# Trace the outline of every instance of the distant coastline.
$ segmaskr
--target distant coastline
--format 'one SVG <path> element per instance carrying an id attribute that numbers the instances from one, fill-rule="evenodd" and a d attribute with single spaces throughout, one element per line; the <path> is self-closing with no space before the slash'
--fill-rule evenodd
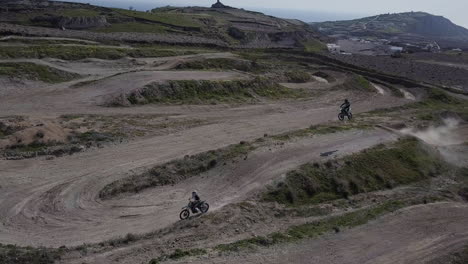
<path id="1" fill-rule="evenodd" d="M 321 11 L 308 10 L 306 11 L 290 9 L 269 8 L 243 7 L 239 7 L 249 10 L 261 12 L 273 16 L 290 19 L 297 19 L 306 22 L 319 22 L 341 20 L 355 19 L 372 15 L 375 14 L 363 14 L 341 13 L 336 13 Z M 119 0 L 115 1 L 97 0 L 65 0 L 63 1 L 71 2 L 92 3 L 92 4 L 106 7 L 127 8 L 131 7 L 137 10 L 142 11 L 150 10 L 158 7 L 167 6 L 166 4 L 151 3 L 147 3 L 136 1 L 131 1 Z M 174 6 L 184 6 L 175 4 L 174 4 Z M 208 7 L 208 5 L 199 5 Z"/>

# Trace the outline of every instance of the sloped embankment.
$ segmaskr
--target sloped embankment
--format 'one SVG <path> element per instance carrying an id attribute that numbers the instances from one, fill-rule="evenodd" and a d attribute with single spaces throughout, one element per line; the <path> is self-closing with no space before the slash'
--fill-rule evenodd
<path id="1" fill-rule="evenodd" d="M 154 103 L 187 103 L 196 104 L 203 103 L 232 102 L 253 102 L 257 101 L 261 98 L 271 99 L 290 98 L 297 98 L 305 95 L 305 91 L 289 89 L 265 78 L 256 78 L 249 80 L 212 81 L 206 80 L 182 80 L 151 83 L 140 89 L 131 92 L 127 94 L 122 94 L 108 102 L 108 106 L 123 106 L 140 105 Z"/>
<path id="2" fill-rule="evenodd" d="M 122 193 L 136 193 L 145 189 L 153 187 L 174 184 L 181 181 L 214 168 L 227 161 L 235 159 L 246 154 L 256 148 L 252 144 L 245 142 L 220 149 L 184 157 L 184 159 L 177 160 L 155 167 L 144 173 L 136 175 L 116 181 L 104 187 L 99 194 L 100 198 L 107 199 Z"/>
<path id="3" fill-rule="evenodd" d="M 329 161 L 323 164 L 315 163 L 308 163 L 295 170 L 288 173 L 285 180 L 270 188 L 263 198 L 268 201 L 274 201 L 285 204 L 296 205 L 311 203 L 317 203 L 342 198 L 361 193 L 391 188 L 427 179 L 440 174 L 446 170 L 446 163 L 428 147 L 415 138 L 405 138 L 389 146 L 383 144 L 356 154 L 334 161 Z"/>
<path id="4" fill-rule="evenodd" d="M 78 74 L 64 71 L 47 66 L 26 62 L 16 63 L 18 62 L 12 63 L 0 63 L 0 76 L 6 76 L 11 78 L 15 78 L 33 80 L 37 80 L 49 83 L 57 83 L 69 81 L 77 78 L 81 75 Z"/>
<path id="5" fill-rule="evenodd" d="M 4 59 L 23 58 L 43 58 L 47 57 L 73 61 L 78 60 L 93 58 L 108 60 L 115 60 L 127 57 L 137 58 L 150 57 L 165 57 L 187 55 L 191 55 L 205 52 L 201 49 L 189 48 L 182 48 L 176 49 L 156 47 L 148 47 L 132 48 L 105 46 L 94 45 L 78 46 L 69 45 L 65 46 L 61 45 L 54 45 L 44 44 L 42 45 L 20 46 L 3 46 L 0 50 L 0 58 Z"/>
<path id="6" fill-rule="evenodd" d="M 254 61 L 226 58 L 214 58 L 210 59 L 189 61 L 180 64 L 175 68 L 185 70 L 189 69 L 192 70 L 233 70 L 233 69 L 246 72 L 259 72 L 264 71 L 266 67 Z"/>

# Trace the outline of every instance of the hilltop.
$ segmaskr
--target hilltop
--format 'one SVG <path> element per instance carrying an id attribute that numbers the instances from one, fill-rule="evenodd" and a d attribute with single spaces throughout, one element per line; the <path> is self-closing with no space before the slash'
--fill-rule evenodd
<path id="1" fill-rule="evenodd" d="M 42 1 L 6 1 L 0 9 L 0 23 L 9 23 L 0 25 L 4 33 L 35 35 L 63 36 L 68 34 L 57 30 L 69 32 L 70 37 L 75 37 L 92 40 L 112 40 L 132 42 L 157 42 L 214 45 L 224 47 L 250 47 L 254 48 L 283 47 L 296 47 L 309 40 L 318 38 L 321 36 L 307 24 L 301 21 L 276 18 L 259 13 L 225 6 L 218 2 L 212 8 L 196 7 L 185 7 L 181 8 L 171 7 L 158 8 L 144 12 L 139 11 L 95 6 L 87 4 Z"/>
<path id="2" fill-rule="evenodd" d="M 442 48 L 464 48 L 468 47 L 468 30 L 451 22 L 449 19 L 423 12 L 409 12 L 405 13 L 385 14 L 353 20 L 316 23 L 312 24 L 324 34 L 331 35 L 359 37 L 382 38 L 390 39 L 395 42 L 406 42 L 412 44 L 430 43 L 435 42 Z"/>

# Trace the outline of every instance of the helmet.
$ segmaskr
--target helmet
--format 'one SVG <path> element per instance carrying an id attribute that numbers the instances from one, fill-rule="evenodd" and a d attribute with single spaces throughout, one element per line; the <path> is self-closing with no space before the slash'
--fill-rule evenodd
<path id="1" fill-rule="evenodd" d="M 349 102 L 348 99 L 345 99 L 345 102 Z"/>
<path id="2" fill-rule="evenodd" d="M 193 193 L 191 194 L 195 194 L 199 193 L 195 190 L 191 192 Z"/>

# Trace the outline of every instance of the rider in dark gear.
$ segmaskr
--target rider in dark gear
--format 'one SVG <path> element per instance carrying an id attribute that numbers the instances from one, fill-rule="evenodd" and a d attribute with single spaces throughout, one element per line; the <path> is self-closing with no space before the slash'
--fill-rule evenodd
<path id="1" fill-rule="evenodd" d="M 343 112 L 347 114 L 348 116 L 349 112 L 351 105 L 349 101 L 347 100 L 349 99 L 345 99 L 344 103 L 340 106 Z"/>
<path id="2" fill-rule="evenodd" d="M 197 213 L 200 206 L 201 200 L 197 192 L 198 191 L 193 191 L 192 194 L 192 196 L 190 200 L 190 205 L 192 212 Z"/>

